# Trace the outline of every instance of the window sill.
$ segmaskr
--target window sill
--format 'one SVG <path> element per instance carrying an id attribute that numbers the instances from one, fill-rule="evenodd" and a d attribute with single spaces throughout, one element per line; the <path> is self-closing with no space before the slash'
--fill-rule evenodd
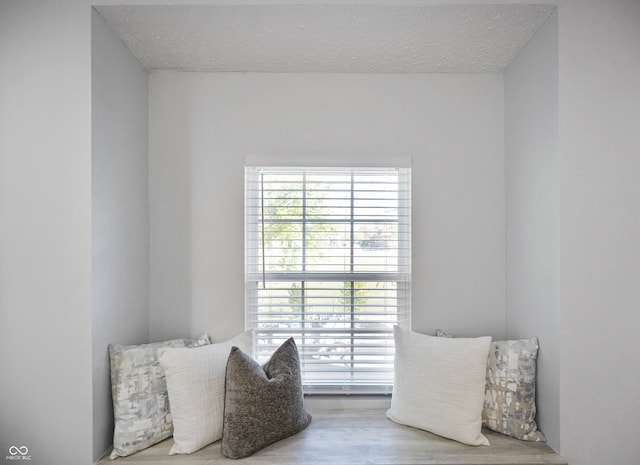
<path id="1" fill-rule="evenodd" d="M 326 395 L 312 394 L 314 395 L 305 394 L 305 407 L 314 410 L 337 410 L 360 409 L 389 409 L 392 396 L 386 395 L 361 395 L 357 394 L 343 395 Z"/>

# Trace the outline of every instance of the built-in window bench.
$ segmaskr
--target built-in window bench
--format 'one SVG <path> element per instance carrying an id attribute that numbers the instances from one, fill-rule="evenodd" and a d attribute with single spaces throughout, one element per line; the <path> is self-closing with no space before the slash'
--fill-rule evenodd
<path id="1" fill-rule="evenodd" d="M 468 446 L 416 429 L 396 424 L 386 418 L 384 408 L 345 410 L 308 409 L 313 416 L 311 424 L 301 433 L 273 444 L 245 459 L 235 460 L 225 458 L 220 451 L 220 442 L 216 442 L 193 454 L 168 456 L 168 452 L 172 444 L 172 438 L 131 456 L 114 460 L 102 459 L 98 465 L 164 465 L 168 464 L 181 465 L 241 464 L 246 465 L 449 465 L 568 465 L 565 461 L 546 444 L 521 441 L 488 431 L 484 431 L 492 446 Z"/>

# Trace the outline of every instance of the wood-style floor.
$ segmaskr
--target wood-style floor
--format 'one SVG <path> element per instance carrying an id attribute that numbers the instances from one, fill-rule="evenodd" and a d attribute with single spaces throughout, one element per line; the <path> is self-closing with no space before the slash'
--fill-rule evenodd
<path id="1" fill-rule="evenodd" d="M 190 455 L 169 456 L 168 452 L 172 444 L 172 438 L 131 456 L 114 460 L 102 459 L 98 465 L 210 465 L 214 464 L 255 465 L 453 465 L 568 465 L 564 460 L 545 444 L 520 441 L 495 433 L 484 431 L 492 446 L 468 446 L 416 429 L 396 424 L 386 418 L 384 409 L 368 409 L 364 410 L 312 410 L 313 419 L 309 427 L 297 435 L 274 444 L 245 459 L 233 460 L 225 458 L 220 452 L 220 441 Z"/>

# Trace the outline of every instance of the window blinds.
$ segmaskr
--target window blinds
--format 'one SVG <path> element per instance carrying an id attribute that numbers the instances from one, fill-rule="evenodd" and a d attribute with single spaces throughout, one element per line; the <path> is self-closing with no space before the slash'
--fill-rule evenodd
<path id="1" fill-rule="evenodd" d="M 410 314 L 411 241 L 410 168 L 299 168 L 254 166 L 245 168 L 245 237 L 246 325 L 256 331 L 256 349 L 259 360 L 264 361 L 286 338 L 294 336 L 300 352 L 305 391 L 323 393 L 348 392 L 390 392 L 393 380 L 393 325 L 408 327 Z"/>

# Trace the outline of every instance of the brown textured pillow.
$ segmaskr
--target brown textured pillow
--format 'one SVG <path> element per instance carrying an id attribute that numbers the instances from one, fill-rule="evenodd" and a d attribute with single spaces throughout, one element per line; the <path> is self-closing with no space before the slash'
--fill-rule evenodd
<path id="1" fill-rule="evenodd" d="M 275 442 L 298 433 L 308 426 L 312 418 L 305 409 L 302 391 L 299 356 L 294 339 L 290 338 L 276 351 L 265 365 L 261 366 L 254 360 L 236 347 L 232 348 L 227 362 L 223 429 L 221 451 L 224 456 L 234 459 L 244 458 Z"/>

